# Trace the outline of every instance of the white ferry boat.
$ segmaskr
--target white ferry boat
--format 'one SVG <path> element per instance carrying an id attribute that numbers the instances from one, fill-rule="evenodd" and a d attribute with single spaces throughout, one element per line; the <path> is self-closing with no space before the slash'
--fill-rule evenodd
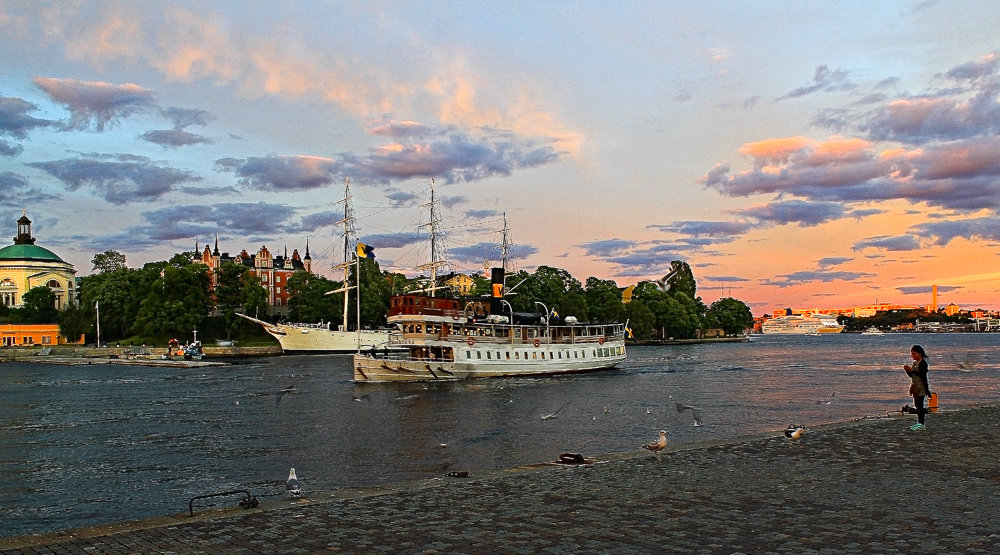
<path id="1" fill-rule="evenodd" d="M 800 334 L 813 335 L 842 332 L 845 326 L 837 323 L 836 317 L 823 314 L 814 314 L 810 315 L 789 315 L 772 318 L 762 323 L 762 334 Z"/>
<path id="2" fill-rule="evenodd" d="M 476 301 L 463 301 L 410 294 L 392 297 L 387 317 L 388 323 L 396 328 L 390 335 L 389 348 L 404 352 L 363 352 L 353 355 L 354 383 L 364 383 L 461 380 L 465 379 L 579 373 L 613 368 L 626 359 L 626 324 L 581 324 L 571 317 L 560 319 L 547 309 L 545 314 L 503 312 L 501 308 L 511 306 L 503 300 L 503 269 L 493 269 L 493 298 Z"/>

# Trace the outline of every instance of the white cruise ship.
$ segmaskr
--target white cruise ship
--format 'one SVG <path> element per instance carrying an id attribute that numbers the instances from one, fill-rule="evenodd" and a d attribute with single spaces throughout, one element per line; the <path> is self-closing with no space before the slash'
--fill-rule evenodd
<path id="1" fill-rule="evenodd" d="M 846 326 L 838 324 L 835 316 L 820 314 L 811 315 L 790 315 L 772 318 L 762 323 L 762 333 L 767 334 L 809 334 L 840 333 Z"/>

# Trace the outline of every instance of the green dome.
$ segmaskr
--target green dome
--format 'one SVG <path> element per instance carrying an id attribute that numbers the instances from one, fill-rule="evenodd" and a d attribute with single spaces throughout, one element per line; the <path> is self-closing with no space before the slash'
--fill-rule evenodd
<path id="1" fill-rule="evenodd" d="M 51 251 L 42 247 L 30 244 L 13 244 L 0 249 L 0 260 L 31 260 L 42 261 L 65 262 Z"/>

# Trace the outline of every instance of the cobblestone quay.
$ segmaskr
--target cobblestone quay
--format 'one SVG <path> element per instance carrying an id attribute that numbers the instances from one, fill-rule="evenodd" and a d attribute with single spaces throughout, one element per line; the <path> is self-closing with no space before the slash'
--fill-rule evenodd
<path id="1" fill-rule="evenodd" d="M 255 509 L 228 508 L 181 514 L 157 519 L 0 540 L 2 553 L 316 553 L 320 552 L 463 553 L 845 553 L 1000 553 L 1000 467 L 1000 407 L 991 404 L 928 415 L 926 431 L 909 431 L 912 417 L 865 419 L 810 429 L 799 443 L 789 444 L 780 433 L 719 444 L 671 445 L 656 457 L 644 451 L 597 458 L 593 465 L 540 465 L 462 478 L 448 477 L 396 486 L 310 494 L 308 498 L 270 502 Z"/>

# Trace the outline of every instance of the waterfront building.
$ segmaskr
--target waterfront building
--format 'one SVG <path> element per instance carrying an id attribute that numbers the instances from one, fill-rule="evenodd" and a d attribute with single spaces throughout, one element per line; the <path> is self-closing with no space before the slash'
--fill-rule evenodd
<path id="1" fill-rule="evenodd" d="M 475 289 L 475 282 L 473 278 L 464 274 L 452 274 L 444 277 L 444 284 L 456 292 L 460 295 L 470 295 Z"/>
<path id="2" fill-rule="evenodd" d="M 30 289 L 41 286 L 48 287 L 55 296 L 55 308 L 62 310 L 76 303 L 75 270 L 72 264 L 67 263 L 50 250 L 35 244 L 36 239 L 31 234 L 31 220 L 26 216 L 26 212 L 22 211 L 22 216 L 17 221 L 17 234 L 13 239 L 14 243 L 0 249 L 0 303 L 8 307 L 20 307 L 23 303 L 23 295 Z"/>
<path id="3" fill-rule="evenodd" d="M 227 252 L 220 252 L 217 237 L 213 249 L 206 245 L 199 258 L 194 261 L 207 265 L 212 290 L 218 285 L 217 269 L 226 261 L 247 266 L 251 275 L 256 276 L 267 292 L 268 306 L 273 314 L 287 314 L 289 297 L 287 287 L 288 279 L 296 272 L 301 271 L 312 272 L 308 243 L 304 256 L 300 256 L 296 248 L 289 257 L 286 247 L 284 256 L 273 256 L 266 246 L 262 245 L 253 256 L 244 249 L 235 258 Z"/>

